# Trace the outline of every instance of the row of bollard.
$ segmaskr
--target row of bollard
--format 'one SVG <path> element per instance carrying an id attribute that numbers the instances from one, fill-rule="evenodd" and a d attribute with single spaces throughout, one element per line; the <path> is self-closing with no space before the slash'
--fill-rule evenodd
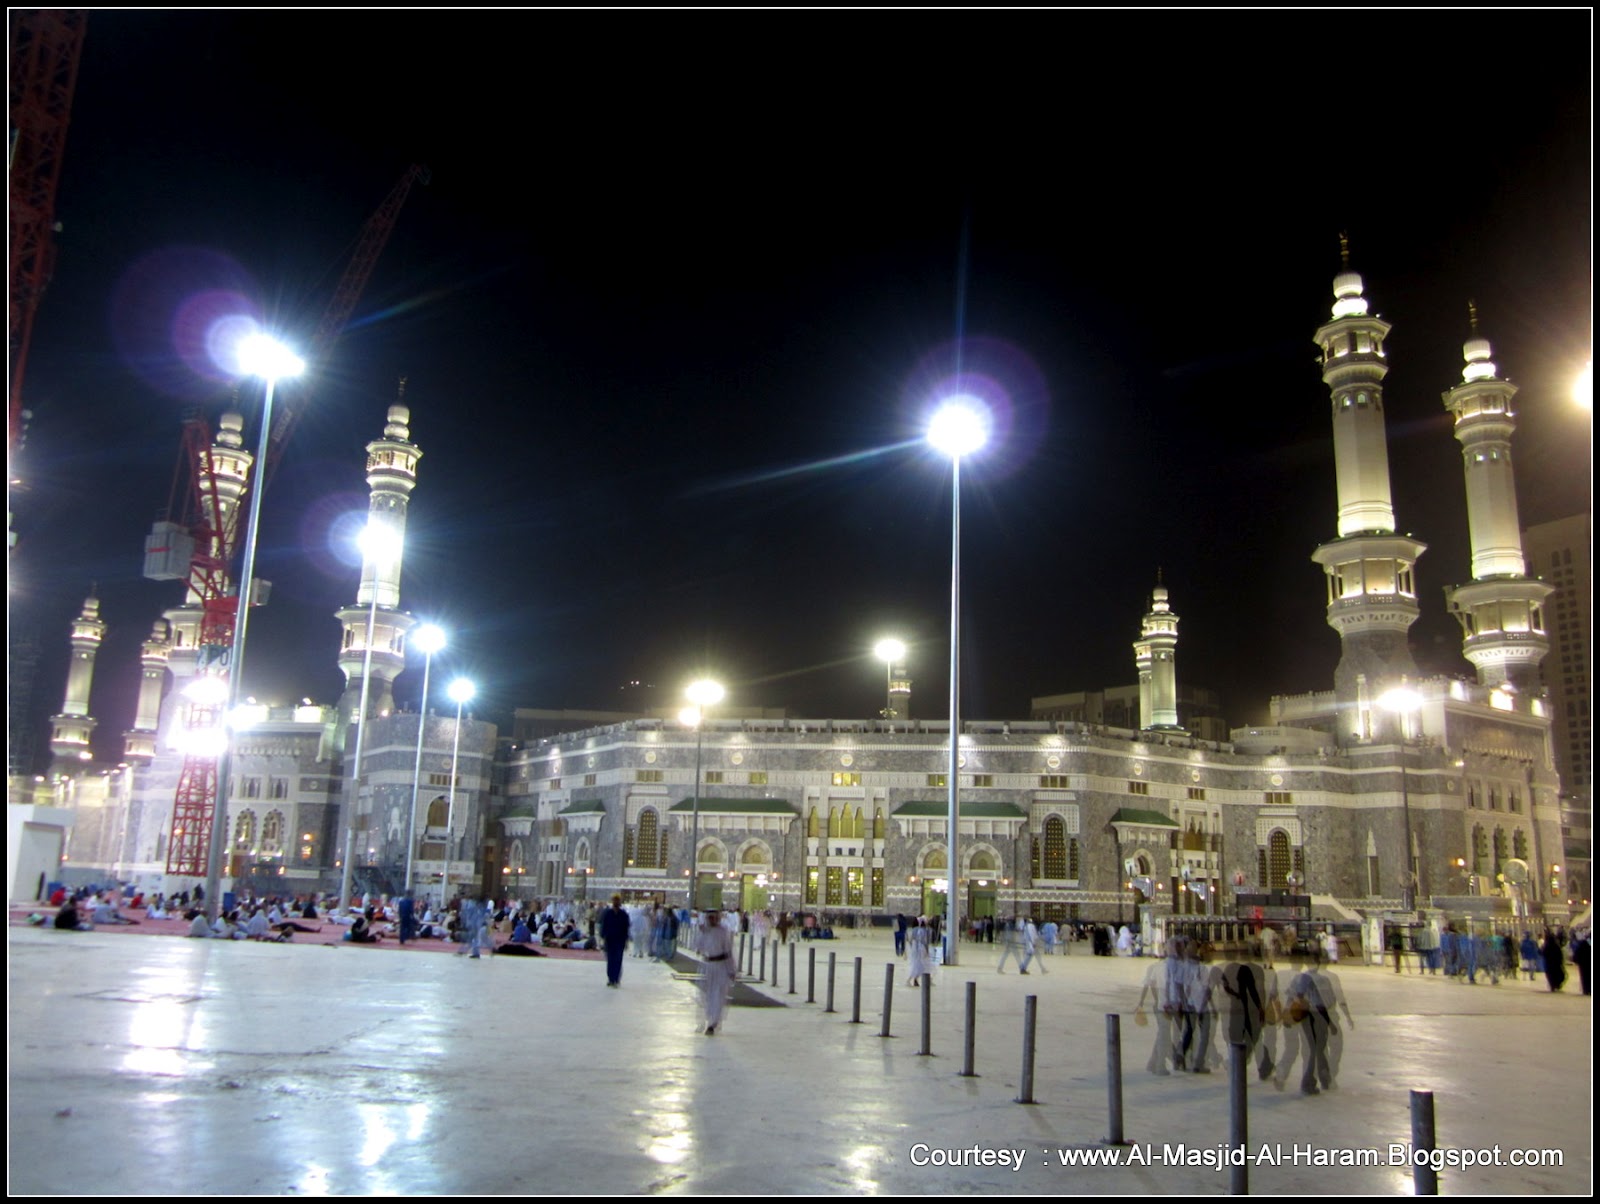
<path id="1" fill-rule="evenodd" d="M 1247 1078 L 1247 1045 L 1230 1043 L 1228 1148 L 1240 1153 L 1230 1161 L 1230 1194 L 1244 1195 L 1249 1193 L 1248 1160 L 1244 1155 L 1248 1145 Z M 1125 1146 L 1121 1046 L 1120 1015 L 1106 1014 L 1106 1034 L 1108 1127 L 1107 1144 Z M 1022 1064 L 1016 1104 L 1036 1105 L 1033 1093 L 1037 1021 L 1037 995 L 1024 996 Z M 1410 1096 L 1412 1148 L 1420 1154 L 1431 1154 L 1436 1147 L 1432 1091 L 1412 1090 Z M 976 981 L 966 982 L 962 1077 L 978 1077 L 975 1069 Z M 921 1039 L 917 1056 L 931 1056 L 932 1001 L 930 975 L 921 979 Z M 1413 1183 L 1415 1195 L 1438 1195 L 1438 1175 L 1427 1155 L 1414 1158 Z M 880 1038 L 891 1039 L 893 993 L 896 964 L 886 962 Z M 855 956 L 851 1024 L 861 1024 L 862 957 Z M 829 951 L 826 974 L 826 1013 L 834 1013 L 836 953 Z M 815 1003 L 816 946 L 808 948 L 807 1003 Z M 789 946 L 789 994 L 796 994 L 796 943 Z M 773 948 L 771 986 L 779 987 L 777 947 Z M 762 942 L 760 981 L 765 982 L 767 942 Z M 750 952 L 750 972 L 754 975 L 754 948 Z"/>

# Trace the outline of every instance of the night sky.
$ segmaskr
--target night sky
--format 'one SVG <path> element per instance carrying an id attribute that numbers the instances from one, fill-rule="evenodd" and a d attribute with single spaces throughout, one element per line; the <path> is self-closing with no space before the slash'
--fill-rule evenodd
<path id="1" fill-rule="evenodd" d="M 114 761 L 134 712 L 138 646 L 181 587 L 141 579 L 143 538 L 169 501 L 185 407 L 221 413 L 230 384 L 199 369 L 192 332 L 216 293 L 237 293 L 302 347 L 324 312 L 362 226 L 411 162 L 427 163 L 346 333 L 312 375 L 279 391 L 304 412 L 265 497 L 259 573 L 274 583 L 270 605 L 252 615 L 244 691 L 274 703 L 338 697 L 336 609 L 354 602 L 357 570 L 337 537 L 340 515 L 365 509 L 364 443 L 378 436 L 402 375 L 421 461 L 409 521 L 402 605 L 453 631 L 433 679 L 466 671 L 480 682 L 479 714 L 504 723 L 513 707 L 675 706 L 693 675 L 718 675 L 733 707 L 786 707 L 793 716 L 863 717 L 882 706 L 883 668 L 869 650 L 886 633 L 911 643 L 914 716 L 947 714 L 951 470 L 919 441 L 929 405 L 960 368 L 999 392 L 1001 439 L 963 465 L 963 715 L 1025 719 L 1031 696 L 1133 683 L 1133 644 L 1159 569 L 1181 617 L 1178 679 L 1221 691 L 1233 724 L 1262 719 L 1269 695 L 1330 688 L 1338 651 L 1312 549 L 1337 533 L 1329 404 L 1311 336 L 1329 316 L 1343 230 L 1373 309 L 1394 325 L 1385 395 L 1398 528 L 1426 541 L 1413 646 L 1424 671 L 1470 674 L 1442 590 L 1470 576 L 1461 457 L 1439 394 L 1459 380 L 1470 298 L 1521 407 L 1514 449 L 1524 526 L 1590 509 L 1589 417 L 1569 397 L 1591 345 L 1591 13 L 1327 10 L 1302 12 L 99 12 L 91 14 L 57 199 L 59 264 L 38 316 L 23 398 L 34 413 L 15 496 L 9 631 L 42 641 L 32 711 L 60 709 L 69 621 L 94 582 L 110 629 L 95 672 L 96 752 Z M 395 687 L 402 705 L 420 694 L 420 662 Z M 260 389 L 244 389 L 251 448 Z"/>

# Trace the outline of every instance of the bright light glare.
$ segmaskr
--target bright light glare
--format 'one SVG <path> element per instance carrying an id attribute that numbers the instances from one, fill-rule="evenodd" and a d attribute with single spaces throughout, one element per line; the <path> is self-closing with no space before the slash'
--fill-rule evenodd
<path id="1" fill-rule="evenodd" d="M 1573 400 L 1580 407 L 1587 410 L 1592 408 L 1592 361 L 1586 363 L 1576 379 L 1573 388 Z"/>
<path id="2" fill-rule="evenodd" d="M 398 556 L 403 547 L 403 540 L 388 524 L 375 520 L 370 520 L 356 539 L 364 558 L 377 562 L 389 562 Z"/>
<path id="3" fill-rule="evenodd" d="M 228 747 L 228 734 L 224 729 L 213 727 L 212 728 L 186 729 L 179 734 L 176 741 L 178 749 L 187 755 L 203 758 L 218 758 Z"/>
<path id="4" fill-rule="evenodd" d="M 892 665 L 903 660 L 907 651 L 906 646 L 902 641 L 892 638 L 886 638 L 878 641 L 874 646 L 874 656 Z"/>
<path id="5" fill-rule="evenodd" d="M 679 711 L 679 720 L 686 727 L 694 727 L 699 724 L 701 717 L 701 711 L 696 707 L 685 707 Z"/>
<path id="6" fill-rule="evenodd" d="M 932 447 L 953 458 L 959 458 L 979 450 L 988 439 L 991 417 L 987 406 L 977 397 L 965 395 L 951 398 L 941 404 L 929 423 L 927 438 Z"/>
<path id="7" fill-rule="evenodd" d="M 687 697 L 693 702 L 702 707 L 715 705 L 725 697 L 725 689 L 720 683 L 707 679 L 703 679 L 690 684 L 685 691 Z"/>
<path id="8" fill-rule="evenodd" d="M 242 338 L 237 348 L 238 362 L 246 374 L 269 380 L 275 380 L 301 375 L 306 369 L 306 363 L 287 347 L 270 336 L 257 332 Z"/>
<path id="9" fill-rule="evenodd" d="M 469 701 L 475 696 L 476 690 L 475 684 L 471 680 L 464 678 L 457 678 L 449 684 L 447 691 L 448 697 L 453 701 L 459 704 L 463 704 Z"/>
<path id="10" fill-rule="evenodd" d="M 426 656 L 430 656 L 445 648 L 447 641 L 446 633 L 439 626 L 432 624 L 425 624 L 412 633 L 410 640 L 411 645 Z"/>
<path id="11" fill-rule="evenodd" d="M 196 677 L 183 687 L 182 694 L 192 702 L 202 706 L 219 704 L 227 700 L 228 694 L 228 683 L 221 678 L 207 674 L 203 674 Z"/>
<path id="12" fill-rule="evenodd" d="M 1419 710 L 1423 701 L 1421 695 L 1411 688 L 1402 686 L 1387 691 L 1377 699 L 1378 706 L 1387 711 L 1399 714 L 1412 714 Z"/>

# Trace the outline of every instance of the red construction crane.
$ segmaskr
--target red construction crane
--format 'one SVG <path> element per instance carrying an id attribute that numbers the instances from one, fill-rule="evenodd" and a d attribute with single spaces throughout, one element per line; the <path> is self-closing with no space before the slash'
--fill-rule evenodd
<path id="1" fill-rule="evenodd" d="M 179 471 L 188 483 L 183 521 L 157 523 L 146 543 L 145 576 L 160 580 L 187 580 L 189 602 L 202 608 L 197 639 L 197 681 L 209 677 L 212 693 L 186 699 L 184 725 L 188 732 L 215 731 L 227 684 L 228 667 L 238 603 L 228 572 L 237 547 L 238 515 L 251 482 L 265 482 L 280 459 L 295 419 L 306 404 L 303 391 L 298 398 L 281 405 L 268 438 L 265 462 L 246 467 L 227 445 L 218 446 L 203 416 L 193 415 L 185 422 Z M 167 874 L 199 878 L 207 874 L 211 833 L 219 790 L 217 767 L 219 749 L 190 746 L 185 752 L 176 792 L 166 866 Z M 430 172 L 424 165 L 412 165 L 364 226 L 354 254 L 314 334 L 306 358 L 312 373 L 322 364 L 353 313 L 411 187 L 419 180 L 426 185 Z"/>
<path id="2" fill-rule="evenodd" d="M 9 217 L 10 271 L 9 345 L 11 358 L 8 427 L 8 460 L 18 450 L 23 432 L 22 384 L 37 306 L 53 271 L 56 194 L 87 19 L 84 10 L 12 10 L 8 14 L 10 45 Z"/>

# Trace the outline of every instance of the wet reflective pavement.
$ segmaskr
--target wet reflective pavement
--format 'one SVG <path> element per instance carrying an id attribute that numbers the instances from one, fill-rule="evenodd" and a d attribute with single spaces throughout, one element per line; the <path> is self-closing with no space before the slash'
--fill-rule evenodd
<path id="1" fill-rule="evenodd" d="M 964 964 L 936 974 L 929 1057 L 920 1056 L 920 1002 L 898 962 L 889 1040 L 880 1035 L 887 936 L 817 943 L 816 1004 L 806 1004 L 809 946 L 801 946 L 794 995 L 783 956 L 780 987 L 762 989 L 785 1007 L 735 1007 L 714 1038 L 699 1032 L 697 987 L 665 966 L 627 957 L 621 991 L 605 990 L 603 963 L 547 959 L 415 957 L 369 948 L 205 941 L 9 928 L 9 1189 L 16 1194 L 496 1195 L 500 1194 L 1227 1193 L 1230 1172 L 1214 1164 L 1228 1133 L 1227 1074 L 1152 1076 L 1145 1069 L 1155 1031 L 1130 1019 L 1147 960 L 1055 956 L 1044 975 L 996 974 L 991 949 L 964 947 Z M 1574 978 L 1558 996 L 1525 981 L 1473 986 L 1370 967 L 1342 966 L 1336 976 L 1350 1008 L 1336 1088 L 1313 1097 L 1249 1077 L 1249 1146 L 1254 1193 L 1408 1194 L 1409 1165 L 1331 1166 L 1313 1163 L 1410 1141 L 1409 1089 L 1433 1090 L 1441 1150 L 1559 1150 L 1562 1166 L 1490 1166 L 1441 1172 L 1443 1193 L 1588 1194 L 1592 1186 L 1592 1013 Z M 1106 1012 L 1122 1014 L 1125 1130 L 1122 1166 L 1067 1166 L 1067 1159 L 1107 1153 Z M 1018 1105 L 1025 995 L 1039 996 L 1033 1106 Z M 977 1078 L 960 1077 L 965 983 L 978 982 Z M 862 1024 L 849 1024 L 854 957 L 863 957 Z M 823 1013 L 828 952 L 838 957 L 834 1015 Z"/>

